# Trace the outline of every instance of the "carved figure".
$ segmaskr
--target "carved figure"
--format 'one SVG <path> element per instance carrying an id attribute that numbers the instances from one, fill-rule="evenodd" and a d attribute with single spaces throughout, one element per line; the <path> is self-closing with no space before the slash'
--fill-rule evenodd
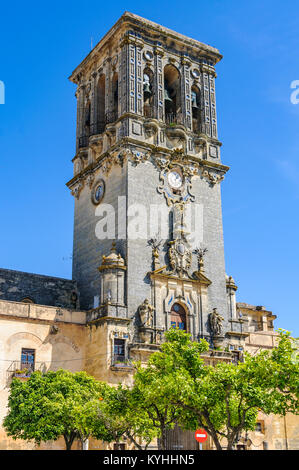
<path id="1" fill-rule="evenodd" d="M 148 299 L 145 299 L 143 303 L 139 306 L 138 311 L 140 319 L 142 326 L 151 327 L 153 326 L 153 315 L 155 308 L 151 305 L 150 304 Z"/>
<path id="2" fill-rule="evenodd" d="M 218 336 L 221 335 L 222 329 L 222 323 L 224 320 L 224 318 L 217 312 L 217 308 L 213 308 L 213 313 L 212 311 L 209 315 L 209 322 L 211 331 L 214 336 Z"/>

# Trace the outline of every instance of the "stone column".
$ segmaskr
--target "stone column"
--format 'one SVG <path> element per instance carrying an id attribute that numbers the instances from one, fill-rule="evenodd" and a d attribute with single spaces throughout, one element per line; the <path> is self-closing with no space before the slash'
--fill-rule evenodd
<path id="1" fill-rule="evenodd" d="M 93 72 L 91 76 L 92 76 L 91 97 L 91 108 L 90 127 L 90 131 L 91 135 L 96 134 L 97 132 L 97 73 Z"/>
<path id="2" fill-rule="evenodd" d="M 202 106 L 202 126 L 201 131 L 205 134 L 210 137 L 211 135 L 211 125 L 210 106 L 209 83 L 209 75 L 208 75 L 206 67 L 202 66 L 201 68 L 202 74 L 201 79 L 201 85 L 202 94 L 201 92 Z"/>
<path id="3" fill-rule="evenodd" d="M 123 40 L 121 44 L 120 60 L 119 65 L 119 109 L 120 115 L 125 114 L 129 109 L 129 87 L 128 83 L 129 67 L 129 45 L 128 36 L 126 35 Z"/>
<path id="4" fill-rule="evenodd" d="M 103 67 L 102 73 L 104 73 L 105 79 L 105 119 L 107 114 L 112 112 L 113 105 L 112 88 L 112 82 L 111 63 L 110 59 L 109 59 L 104 62 Z"/>
<path id="5" fill-rule="evenodd" d="M 136 46 L 136 67 L 135 74 L 136 72 L 135 83 L 136 103 L 136 107 L 135 112 L 140 115 L 142 115 L 143 111 L 143 83 L 142 62 L 142 52 L 143 44 L 141 41 L 137 41 Z"/>
<path id="6" fill-rule="evenodd" d="M 191 95 L 190 72 L 190 61 L 185 56 L 182 60 L 181 77 L 181 103 L 183 119 L 184 125 L 190 130 L 192 129 L 191 106 Z"/>
<path id="7" fill-rule="evenodd" d="M 209 73 L 209 80 L 210 94 L 211 114 L 211 133 L 213 138 L 217 139 L 218 135 L 217 130 L 217 124 L 216 105 L 215 84 L 216 72 L 211 72 L 213 73 Z"/>
<path id="8" fill-rule="evenodd" d="M 154 93 L 154 115 L 157 119 L 162 120 L 164 119 L 164 87 L 163 60 L 162 60 L 164 53 L 163 49 L 157 46 L 154 50 L 155 55 L 154 68 L 154 79 L 153 83 Z"/>
<path id="9" fill-rule="evenodd" d="M 78 151 L 79 138 L 83 136 L 84 126 L 84 96 L 85 86 L 83 85 L 79 85 L 76 92 L 77 102 L 77 149 Z"/>

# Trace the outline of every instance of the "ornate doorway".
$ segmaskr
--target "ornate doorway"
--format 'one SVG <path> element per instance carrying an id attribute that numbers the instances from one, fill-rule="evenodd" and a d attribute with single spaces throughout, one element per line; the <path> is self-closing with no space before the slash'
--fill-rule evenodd
<path id="1" fill-rule="evenodd" d="M 171 309 L 171 320 L 170 318 L 171 323 L 171 327 L 176 328 L 178 328 L 186 331 L 187 329 L 187 317 L 185 309 L 180 304 L 176 303 L 174 303 Z"/>

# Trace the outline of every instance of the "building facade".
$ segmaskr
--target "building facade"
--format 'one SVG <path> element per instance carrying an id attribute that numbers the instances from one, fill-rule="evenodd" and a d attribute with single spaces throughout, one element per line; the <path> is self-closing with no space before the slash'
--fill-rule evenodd
<path id="1" fill-rule="evenodd" d="M 76 153 L 73 159 L 74 175 L 67 184 L 75 201 L 72 281 L 0 269 L 1 381 L 1 409 L 4 415 L 10 380 L 15 375 L 29 374 L 31 370 L 54 370 L 62 367 L 71 370 L 85 370 L 99 379 L 115 384 L 122 382 L 131 384 L 134 360 L 146 361 L 150 354 L 159 349 L 164 331 L 174 326 L 187 330 L 195 341 L 205 337 L 211 345 L 205 357 L 206 362 L 241 360 L 244 352 L 273 347 L 276 336 L 273 325 L 274 315 L 264 308 L 236 302 L 236 283 L 225 271 L 221 199 L 221 182 L 229 168 L 221 162 L 221 143 L 218 139 L 215 90 L 216 64 L 222 57 L 218 50 L 132 14 L 126 12 L 73 72 L 69 79 L 77 85 L 77 124 Z M 299 426 L 294 417 L 289 417 L 288 435 L 280 430 L 286 428 L 286 422 L 267 417 L 260 420 L 256 436 L 238 444 L 250 448 L 299 448 L 299 443 L 295 436 Z M 24 448 L 24 443 L 14 443 L 1 431 L 0 448 Z M 171 437 L 178 449 L 181 433 Z M 91 443 L 91 448 L 101 448 L 101 443 Z"/>

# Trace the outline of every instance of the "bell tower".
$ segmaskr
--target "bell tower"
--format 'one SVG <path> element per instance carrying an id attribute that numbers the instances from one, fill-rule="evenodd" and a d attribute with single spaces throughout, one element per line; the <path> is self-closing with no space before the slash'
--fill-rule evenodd
<path id="1" fill-rule="evenodd" d="M 73 72 L 69 79 L 77 85 L 77 131 L 73 178 L 67 184 L 75 200 L 73 279 L 77 281 L 80 294 L 81 307 L 89 311 L 93 321 L 108 314 L 105 305 L 109 305 L 109 315 L 123 319 L 130 330 L 131 345 L 158 344 L 164 330 L 174 325 L 188 330 L 195 338 L 206 336 L 213 344 L 221 344 L 230 325 L 224 257 L 220 184 L 229 168 L 221 163 L 217 126 L 215 88 L 215 66 L 222 57 L 217 49 L 177 33 L 133 14 L 126 12 Z M 108 263 L 113 242 L 113 263 Z M 117 300 L 121 291 L 121 303 Z"/>

